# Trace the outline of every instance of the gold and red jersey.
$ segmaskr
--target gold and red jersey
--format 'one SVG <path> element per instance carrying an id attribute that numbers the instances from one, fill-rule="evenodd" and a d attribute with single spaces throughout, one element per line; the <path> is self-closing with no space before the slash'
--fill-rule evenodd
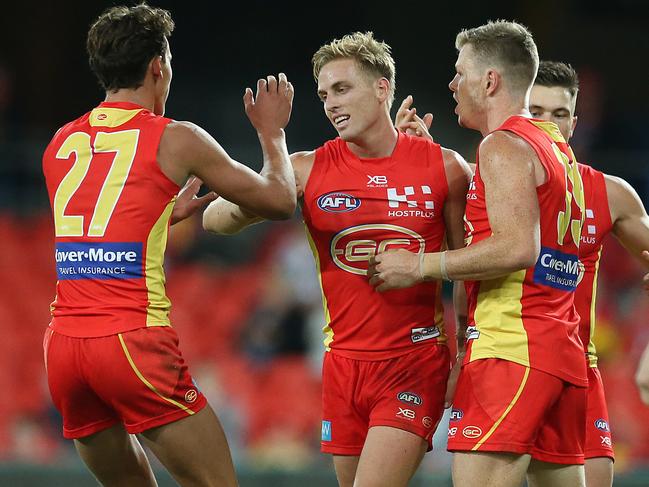
<path id="1" fill-rule="evenodd" d="M 583 220 L 584 197 L 580 175 L 572 151 L 553 123 L 513 115 L 496 130 L 510 132 L 522 138 L 534 149 L 546 173 L 546 181 L 536 189 L 540 213 L 540 254 L 534 266 L 495 279 L 466 282 L 469 308 L 466 363 L 485 358 L 497 358 L 511 361 L 552 374 L 566 381 L 579 385 L 587 384 L 582 344 L 578 332 L 579 318 L 574 305 L 574 293 L 584 268 L 579 262 L 578 248 Z M 485 200 L 485 187 L 480 175 L 480 164 L 478 159 L 474 176 L 467 198 L 465 218 L 466 245 L 472 245 L 492 236 Z"/>
<path id="2" fill-rule="evenodd" d="M 597 292 L 597 280 L 604 238 L 611 232 L 613 225 L 611 218 L 604 174 L 587 165 L 578 164 L 584 187 L 585 203 L 585 220 L 579 250 L 580 260 L 584 267 L 584 275 L 575 293 L 575 305 L 580 318 L 579 332 L 590 367 L 597 367 L 597 358 L 595 346 L 592 339 L 595 332 L 595 307 Z"/>
<path id="3" fill-rule="evenodd" d="M 55 299 L 51 306 L 52 320 L 50 325 L 56 332 L 73 337 L 93 337 L 109 335 L 148 326 L 169 326 L 170 303 L 166 295 L 163 262 L 170 217 L 179 187 L 162 173 L 157 161 L 157 152 L 161 136 L 169 120 L 134 104 L 104 102 L 90 112 L 64 126 L 54 136 L 43 155 L 43 168 L 55 224 L 55 260 L 58 279 Z"/>
<path id="4" fill-rule="evenodd" d="M 380 251 L 403 248 L 413 252 L 435 252 L 440 250 L 445 232 L 443 212 L 448 190 L 443 158 L 440 146 L 422 139 L 401 134 L 390 158 L 361 159 L 354 155 L 343 140 L 336 138 L 316 150 L 314 164 L 305 189 L 302 211 L 321 284 L 325 317 L 325 346 L 327 350 L 349 358 L 364 360 L 381 360 L 402 355 L 417 347 L 446 341 L 439 282 L 422 283 L 410 288 L 379 293 L 368 283 L 367 272 L 369 259 Z"/>

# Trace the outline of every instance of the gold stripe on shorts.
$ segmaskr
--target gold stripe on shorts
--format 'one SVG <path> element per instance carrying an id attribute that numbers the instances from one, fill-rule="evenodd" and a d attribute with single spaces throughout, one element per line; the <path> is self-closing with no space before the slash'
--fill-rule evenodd
<path id="1" fill-rule="evenodd" d="M 129 352 L 124 339 L 121 333 L 117 335 L 118 337 L 125 355 L 131 367 L 137 376 L 148 388 L 162 399 L 172 404 L 186 412 L 187 414 L 192 415 L 196 413 L 184 405 L 174 400 L 163 395 L 144 377 L 135 364 Z"/>

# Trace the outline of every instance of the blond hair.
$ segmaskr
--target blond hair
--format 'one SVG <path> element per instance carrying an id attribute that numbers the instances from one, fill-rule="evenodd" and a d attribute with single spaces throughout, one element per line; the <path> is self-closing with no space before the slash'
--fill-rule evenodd
<path id="1" fill-rule="evenodd" d="M 510 83 L 512 88 L 525 91 L 530 88 L 535 79 L 539 63 L 538 52 L 531 33 L 524 25 L 515 22 L 496 20 L 475 28 L 462 30 L 457 36 L 455 45 L 458 51 L 466 45 L 471 45 L 475 54 L 475 58 L 483 65 L 488 64 L 493 64 L 502 69 L 502 74 Z"/>
<path id="2" fill-rule="evenodd" d="M 356 32 L 346 35 L 340 39 L 335 39 L 329 43 L 321 46 L 312 58 L 313 73 L 316 81 L 322 68 L 328 63 L 337 59 L 354 59 L 363 72 L 372 77 L 386 78 L 390 84 L 390 91 L 388 101 L 390 107 L 394 99 L 396 85 L 395 80 L 396 73 L 395 64 L 391 54 L 391 47 L 384 42 L 375 40 L 372 32 Z"/>

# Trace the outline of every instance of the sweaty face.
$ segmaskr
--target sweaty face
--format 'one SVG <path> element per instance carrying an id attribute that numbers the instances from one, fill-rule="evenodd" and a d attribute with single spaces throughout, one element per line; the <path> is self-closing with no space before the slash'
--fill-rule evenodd
<path id="1" fill-rule="evenodd" d="M 567 88 L 558 86 L 551 87 L 535 85 L 532 88 L 530 96 L 530 111 L 533 117 L 539 119 L 555 123 L 559 128 L 565 140 L 569 142 L 576 124 L 576 117 L 574 116 L 576 97 L 571 96 L 570 92 Z"/>
<path id="2" fill-rule="evenodd" d="M 369 127 L 378 120 L 381 113 L 382 103 L 376 81 L 371 80 L 361 69 L 353 59 L 336 59 L 323 66 L 318 77 L 318 95 L 323 103 L 325 114 L 343 140 L 350 142 L 358 141 Z"/>
<path id="3" fill-rule="evenodd" d="M 457 104 L 455 111 L 458 117 L 458 122 L 460 126 L 467 128 L 478 129 L 483 110 L 481 101 L 480 90 L 484 69 L 481 69 L 474 60 L 474 55 L 472 46 L 468 43 L 460 50 L 455 67 L 456 71 L 456 75 L 450 83 L 449 87 L 453 93 L 453 97 Z"/>
<path id="4" fill-rule="evenodd" d="M 167 42 L 164 56 L 163 57 L 164 62 L 160 63 L 160 72 L 161 76 L 157 80 L 156 84 L 154 113 L 158 115 L 164 115 L 165 111 L 165 105 L 169 94 L 171 81 L 172 77 L 171 56 L 169 44 Z"/>

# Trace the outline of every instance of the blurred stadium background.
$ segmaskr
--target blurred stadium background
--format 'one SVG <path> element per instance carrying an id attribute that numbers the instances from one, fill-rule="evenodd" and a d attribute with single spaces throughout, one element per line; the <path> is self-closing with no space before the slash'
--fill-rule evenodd
<path id="1" fill-rule="evenodd" d="M 170 9 L 177 25 L 171 40 L 174 76 L 166 115 L 196 122 L 208 130 L 235 158 L 255 165 L 260 158 L 256 137 L 243 112 L 241 97 L 245 86 L 253 86 L 258 76 L 285 71 L 297 89 L 293 117 L 287 131 L 290 151 L 313 149 L 335 134 L 322 113 L 311 74 L 310 56 L 322 43 L 354 30 L 370 30 L 392 46 L 397 65 L 397 102 L 413 93 L 417 108 L 435 113 L 432 132 L 437 141 L 460 152 L 471 162 L 480 136 L 457 127 L 447 86 L 454 72 L 456 31 L 497 18 L 517 19 L 532 28 L 542 58 L 571 62 L 582 78 L 578 106 L 579 124 L 572 144 L 579 160 L 629 180 L 649 207 L 648 81 L 649 21 L 645 0 L 592 1 L 547 0 L 543 2 L 379 3 L 320 3 L 312 7 L 273 2 L 243 2 L 225 7 L 216 2 L 157 1 L 152 4 Z M 335 485 L 329 458 L 319 454 L 322 305 L 314 267 L 299 217 L 289 222 L 259 225 L 234 238 L 205 235 L 198 216 L 172 228 L 166 265 L 173 320 L 191 370 L 224 424 L 243 486 Z M 0 485 L 23 486 L 94 485 L 70 444 L 61 438 L 59 417 L 51 404 L 44 376 L 41 345 L 55 282 L 50 214 L 40 167 L 41 152 L 58 126 L 93 108 L 103 97 L 88 68 L 84 48 L 88 25 L 105 7 L 121 2 L 99 1 L 34 2 L 3 4 L 0 17 L 0 392 Z M 632 380 L 639 355 L 649 338 L 649 300 L 638 288 L 642 272 L 615 241 L 607 242 L 600 276 L 597 342 L 610 411 L 616 454 L 617 485 L 649 485 L 649 409 L 642 405 Z M 450 485 L 450 455 L 444 451 L 446 428 L 442 421 L 434 454 L 428 454 L 413 485 Z M 174 485 L 162 472 L 160 485 Z M 448 304 L 448 329 L 454 330 Z"/>

